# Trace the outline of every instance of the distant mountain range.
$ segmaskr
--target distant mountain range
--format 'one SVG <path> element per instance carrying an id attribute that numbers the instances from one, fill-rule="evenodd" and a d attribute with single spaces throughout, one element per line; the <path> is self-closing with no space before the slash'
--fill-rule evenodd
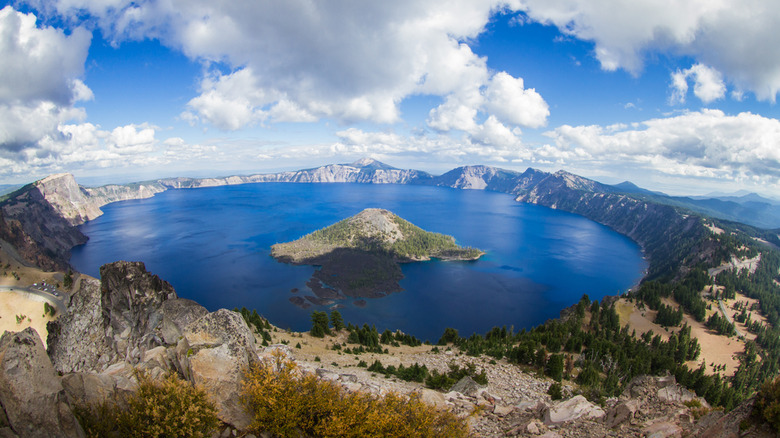
<path id="1" fill-rule="evenodd" d="M 742 223 L 765 229 L 775 229 L 780 228 L 780 201 L 769 199 L 754 193 L 745 193 L 738 196 L 725 194 L 716 194 L 705 196 L 691 196 L 687 197 L 671 196 L 658 192 L 654 192 L 640 188 L 629 182 L 625 182 L 614 186 L 620 190 L 633 195 L 642 196 L 657 202 L 685 208 L 704 215 L 720 219 Z"/>
<path id="2" fill-rule="evenodd" d="M 640 188 L 629 182 L 613 185 L 607 185 L 563 171 L 551 173 L 529 168 L 524 173 L 481 165 L 460 167 L 438 176 L 421 171 L 399 169 L 372 159 L 367 158 L 348 164 L 335 164 L 297 171 L 218 178 L 171 178 L 121 185 L 109 185 L 91 188 L 79 186 L 71 174 L 52 175 L 0 198 L 0 232 L 0 238 L 29 248 L 29 254 L 42 254 L 51 259 L 47 266 L 67 266 L 70 248 L 87 239 L 74 227 L 102 214 L 100 206 L 121 200 L 147 198 L 165 190 L 266 182 L 400 184 L 438 186 L 462 189 L 487 190 L 512 194 L 518 202 L 531 203 L 578 214 L 610 227 L 634 240 L 642 247 L 650 263 L 648 277 L 671 275 L 685 263 L 683 259 L 711 233 L 699 216 L 705 216 L 739 222 L 762 228 L 780 228 L 780 206 L 756 195 L 747 195 L 733 199 L 674 197 Z M 45 229 L 62 229 L 57 235 L 70 237 L 41 240 Z M 778 232 L 765 233 L 765 239 L 778 242 Z M 37 252 L 36 245 L 46 250 Z"/>

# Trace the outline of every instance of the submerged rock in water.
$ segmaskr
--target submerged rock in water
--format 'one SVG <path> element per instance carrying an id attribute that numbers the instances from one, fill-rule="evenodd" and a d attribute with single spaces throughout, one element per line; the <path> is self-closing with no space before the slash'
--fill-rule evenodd
<path id="1" fill-rule="evenodd" d="M 304 309 L 311 307 L 311 304 L 306 301 L 303 297 L 298 296 L 294 296 L 289 298 L 289 301 L 295 305 Z"/>

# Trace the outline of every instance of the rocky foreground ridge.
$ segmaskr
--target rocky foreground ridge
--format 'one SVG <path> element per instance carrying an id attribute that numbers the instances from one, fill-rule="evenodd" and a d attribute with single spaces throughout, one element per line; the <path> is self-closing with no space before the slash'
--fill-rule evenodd
<path id="1" fill-rule="evenodd" d="M 331 356 L 321 361 L 284 344 L 260 348 L 258 336 L 238 313 L 222 309 L 211 313 L 193 301 L 178 298 L 168 283 L 147 272 L 142 263 L 118 262 L 101 267 L 101 280 L 84 278 L 72 297 L 67 313 L 49 327 L 48 352 L 33 329 L 3 335 L 0 345 L 0 437 L 85 436 L 73 413 L 75 406 L 108 401 L 122 404 L 123 397 L 137 390 L 136 369 L 156 379 L 172 371 L 205 388 L 216 405 L 221 425 L 214 436 L 243 436 L 250 419 L 242 407 L 239 396 L 242 373 L 250 365 L 279 354 L 297 363 L 302 371 L 339 384 L 344 391 L 365 391 L 379 395 L 392 391 L 403 393 L 418 392 L 424 401 L 469 417 L 473 436 L 574 437 L 628 436 L 633 437 L 740 437 L 739 423 L 751 413 L 749 404 L 724 415 L 720 410 L 708 411 L 706 402 L 677 384 L 672 376 L 660 377 L 639 376 L 630 382 L 621 396 L 597 406 L 564 386 L 564 400 L 552 401 L 547 393 L 552 380 L 526 373 L 515 365 L 459 355 L 456 349 L 441 352 L 424 347 L 413 353 L 382 355 L 383 360 L 409 364 L 416 362 L 444 372 L 449 362 L 469 363 L 486 372 L 488 384 L 483 386 L 466 377 L 444 393 L 426 389 L 417 384 L 381 377 L 355 366 L 345 365 L 352 356 Z M 307 344 L 316 341 L 305 334 L 285 333 Z M 760 437 L 774 436 L 766 430 L 752 428 L 749 436 Z M 340 342 L 341 332 L 332 342 Z"/>

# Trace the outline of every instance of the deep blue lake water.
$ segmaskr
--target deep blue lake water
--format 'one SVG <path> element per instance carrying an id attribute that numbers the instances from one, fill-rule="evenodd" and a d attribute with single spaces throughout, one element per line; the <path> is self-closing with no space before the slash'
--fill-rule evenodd
<path id="1" fill-rule="evenodd" d="M 402 265 L 404 291 L 380 299 L 369 299 L 366 308 L 355 307 L 350 299 L 342 302 L 347 306 L 340 310 L 347 322 L 375 324 L 379 330 L 398 329 L 435 343 L 446 327 L 455 327 L 463 335 L 486 332 L 494 326 L 529 328 L 559 315 L 560 310 L 577 302 L 584 292 L 594 299 L 623 292 L 639 281 L 646 266 L 638 246 L 626 237 L 583 217 L 547 208 L 515 202 L 510 194 L 403 185 L 265 183 L 182 190 L 169 190 L 149 199 L 120 202 L 103 207 L 104 215 L 80 227 L 90 239 L 87 244 L 73 249 L 72 264 L 80 271 L 98 278 L 100 265 L 118 260 L 144 261 L 148 270 L 173 284 L 180 297 L 194 299 L 209 309 L 243 307 L 254 308 L 277 326 L 302 331 L 311 328 L 310 312 L 329 308 L 314 306 L 305 310 L 289 303 L 292 288 L 299 288 L 299 295 L 312 295 L 306 284 L 315 267 L 280 264 L 269 255 L 271 244 L 290 241 L 371 207 L 386 208 L 423 229 L 455 236 L 458 244 L 480 248 L 488 253 L 476 262 L 427 262 Z"/>

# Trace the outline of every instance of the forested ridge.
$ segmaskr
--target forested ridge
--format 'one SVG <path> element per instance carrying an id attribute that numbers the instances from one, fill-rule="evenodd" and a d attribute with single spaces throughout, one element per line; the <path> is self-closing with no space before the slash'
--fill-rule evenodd
<path id="1" fill-rule="evenodd" d="M 706 243 L 709 257 L 698 257 L 700 262 L 679 279 L 669 277 L 646 281 L 625 297 L 637 304 L 658 311 L 655 323 L 674 329 L 667 340 L 651 331 L 640 335 L 621 324 L 615 306 L 616 297 L 607 297 L 602 302 L 592 301 L 586 295 L 562 317 L 528 330 L 515 331 L 512 327 L 495 327 L 486 333 L 463 336 L 453 328 L 446 329 L 434 348 L 455 348 L 463 354 L 474 356 L 485 355 L 510 362 L 546 375 L 557 381 L 567 380 L 576 384 L 589 399 L 597 401 L 620 394 L 634 376 L 671 373 L 681 383 L 712 404 L 730 410 L 751 396 L 766 382 L 777 376 L 780 357 L 780 332 L 777 328 L 780 317 L 780 252 L 759 243 L 749 234 L 720 224 L 728 229 L 724 233 L 711 235 Z M 706 373 L 708 365 L 702 361 L 691 369 L 685 362 L 698 361 L 701 348 L 688 325 L 682 324 L 683 312 L 727 336 L 734 336 L 733 326 L 717 314 L 707 322 L 704 311 L 710 306 L 717 306 L 717 300 L 737 291 L 760 302 L 760 307 L 741 308 L 736 318 L 747 324 L 749 330 L 757 335 L 755 341 L 746 341 L 745 352 L 739 356 L 739 366 L 733 376 L 724 376 L 718 366 L 715 374 Z M 381 334 L 375 327 L 356 327 L 349 324 L 348 344 L 358 344 L 346 348 L 352 355 L 366 352 L 383 353 L 382 345 L 401 342 L 416 346 L 420 341 L 412 336 L 386 331 Z M 423 367 L 387 368 L 378 362 L 371 365 L 372 370 L 405 379 L 425 382 L 429 387 L 438 389 L 447 376 L 433 374 Z M 712 279 L 707 271 L 734 257 L 751 258 L 759 254 L 761 259 L 755 272 L 725 270 Z M 680 307 L 662 304 L 664 298 L 673 299 Z M 762 324 L 753 314 L 762 314 L 770 324 Z M 720 294 L 707 294 L 718 287 L 725 291 Z"/>

